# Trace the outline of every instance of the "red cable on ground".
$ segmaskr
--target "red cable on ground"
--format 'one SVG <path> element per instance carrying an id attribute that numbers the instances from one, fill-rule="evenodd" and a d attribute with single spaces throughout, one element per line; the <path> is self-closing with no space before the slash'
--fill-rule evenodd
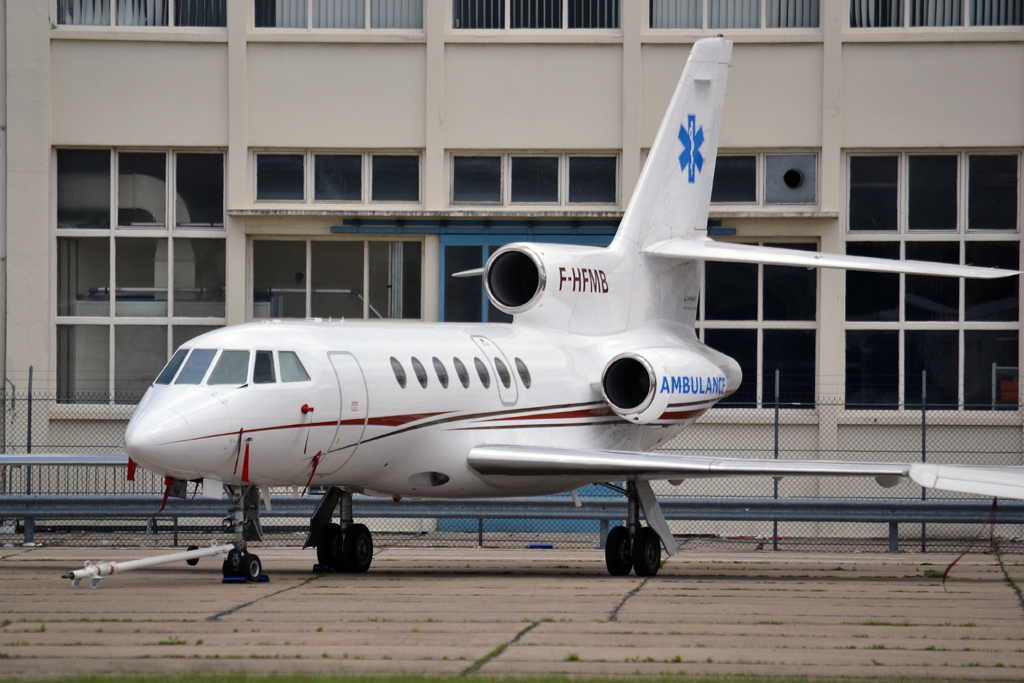
<path id="1" fill-rule="evenodd" d="M 966 549 L 948 566 L 943 574 L 942 581 L 944 592 L 946 592 L 945 584 L 947 576 L 951 570 L 959 561 L 965 555 L 972 549 L 978 539 L 984 531 L 984 526 L 990 524 L 990 546 L 994 546 L 994 535 L 995 517 L 997 505 L 997 498 L 993 498 L 992 508 L 982 528 L 972 540 Z"/>

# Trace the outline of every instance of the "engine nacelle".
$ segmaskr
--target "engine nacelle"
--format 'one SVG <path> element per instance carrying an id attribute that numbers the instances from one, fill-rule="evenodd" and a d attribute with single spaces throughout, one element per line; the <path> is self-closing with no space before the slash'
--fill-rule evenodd
<path id="1" fill-rule="evenodd" d="M 522 313 L 534 306 L 544 293 L 547 281 L 547 272 L 541 256 L 527 245 L 515 244 L 501 248 L 489 258 L 484 271 L 484 284 L 486 293 L 492 304 L 503 312 L 514 315 Z"/>
<path id="2" fill-rule="evenodd" d="M 742 379 L 738 364 L 723 356 L 728 361 L 723 368 L 704 355 L 684 349 L 672 348 L 652 348 L 623 353 L 612 359 L 606 366 L 602 375 L 602 387 L 604 398 L 614 412 L 628 421 L 640 424 L 663 424 L 676 423 L 697 417 L 723 398 L 737 389 Z"/>

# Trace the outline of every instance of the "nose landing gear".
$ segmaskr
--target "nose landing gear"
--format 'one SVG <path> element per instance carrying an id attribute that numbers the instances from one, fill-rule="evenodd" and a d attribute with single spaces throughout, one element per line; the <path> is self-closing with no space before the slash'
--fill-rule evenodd
<path id="1" fill-rule="evenodd" d="M 373 544 L 371 532 L 365 525 L 353 523 L 352 512 L 352 494 L 333 487 L 326 492 L 310 520 L 310 532 L 303 547 L 316 546 L 318 564 L 314 567 L 314 571 L 326 571 L 360 573 L 366 572 L 371 565 L 373 554 Z M 340 524 L 331 521 L 335 508 L 340 504 L 341 512 Z"/>
<path id="2" fill-rule="evenodd" d="M 243 582 L 262 582 L 269 581 L 268 577 L 262 573 L 262 565 L 258 556 L 247 551 L 247 541 L 261 541 L 263 536 L 259 518 L 259 489 L 254 486 L 225 486 L 230 502 L 229 515 L 223 520 L 224 526 L 234 533 L 236 547 L 230 551 L 222 566 L 223 578 L 224 583 Z"/>

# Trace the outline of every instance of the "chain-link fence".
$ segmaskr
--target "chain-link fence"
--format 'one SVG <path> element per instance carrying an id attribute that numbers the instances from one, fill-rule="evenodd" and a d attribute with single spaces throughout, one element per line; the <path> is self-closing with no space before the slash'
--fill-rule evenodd
<path id="1" fill-rule="evenodd" d="M 661 452 L 751 458 L 809 459 L 1024 465 L 1024 413 L 1020 409 L 966 410 L 961 407 L 921 410 L 921 406 L 853 407 L 839 398 L 791 408 L 718 406 L 657 450 Z M 153 515 L 117 519 L 91 519 L 86 516 L 34 520 L 34 541 L 48 544 L 139 546 L 203 545 L 228 538 L 216 516 L 156 515 L 163 489 L 161 477 L 140 470 L 130 482 L 121 468 L 35 466 L 0 469 L 0 503 L 13 496 L 138 496 L 153 500 Z M 571 519 L 540 518 L 510 509 L 508 517 L 400 517 L 401 502 L 386 516 L 359 520 L 371 526 L 376 545 L 402 545 L 518 547 L 535 544 L 559 547 L 598 547 L 612 522 L 578 517 Z M 95 453 L 123 451 L 123 432 L 135 405 L 123 403 L 68 403 L 41 392 L 3 394 L 3 444 L 5 453 Z M 853 522 L 836 519 L 773 522 L 765 519 L 738 519 L 735 514 L 730 521 L 670 519 L 670 526 L 685 550 L 766 549 L 844 551 L 884 551 L 890 547 L 890 526 L 884 522 Z M 661 499 L 684 501 L 711 499 L 742 501 L 877 501 L 880 507 L 891 501 L 982 500 L 972 495 L 923 490 L 908 480 L 885 490 L 871 480 L 834 477 L 794 477 L 775 481 L 765 476 L 657 482 L 654 489 Z M 988 532 L 980 523 L 900 523 L 900 547 L 936 551 L 963 550 L 981 532 L 987 539 L 976 547 L 986 549 Z M 265 544 L 300 544 L 308 528 L 303 517 L 264 515 Z M 0 519 L 0 544 L 20 544 L 24 539 L 24 520 Z M 1004 545 L 1024 546 L 1024 524 L 996 524 L 995 533 Z M 619 497 L 618 493 L 595 485 L 578 492 L 584 501 Z M 294 495 L 293 490 L 280 488 L 275 495 Z M 189 484 L 188 496 L 195 494 L 197 484 Z"/>

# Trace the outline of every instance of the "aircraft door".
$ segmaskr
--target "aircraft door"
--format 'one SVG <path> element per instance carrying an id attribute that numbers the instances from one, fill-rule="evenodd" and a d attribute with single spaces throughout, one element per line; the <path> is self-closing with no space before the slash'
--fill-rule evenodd
<path id="1" fill-rule="evenodd" d="M 490 340 L 481 336 L 472 336 L 473 340 L 481 350 L 487 359 L 493 376 L 493 380 L 497 386 L 499 397 L 503 405 L 510 406 L 516 404 L 518 397 L 518 388 L 513 367 L 500 349 Z"/>
<path id="2" fill-rule="evenodd" d="M 364 434 L 368 416 L 368 394 L 364 376 L 358 362 L 352 354 L 344 352 L 330 352 L 328 355 L 337 378 L 340 397 L 340 413 L 337 429 L 322 470 L 327 473 L 334 473 L 340 470 L 354 455 Z"/>

